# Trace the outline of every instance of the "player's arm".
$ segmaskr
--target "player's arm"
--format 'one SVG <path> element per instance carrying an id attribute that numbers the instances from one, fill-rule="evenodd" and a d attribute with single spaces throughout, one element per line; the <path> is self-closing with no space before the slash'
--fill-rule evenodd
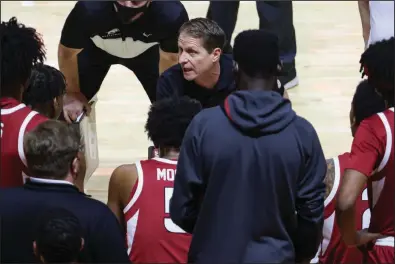
<path id="1" fill-rule="evenodd" d="M 318 137 L 312 125 L 308 136 L 309 142 L 306 146 L 306 156 L 307 158 L 304 173 L 299 177 L 296 201 L 297 221 L 297 231 L 294 240 L 296 258 L 296 262 L 309 262 L 315 255 L 321 241 L 322 233 L 324 205 L 325 187 L 324 181 L 326 173 L 327 167 L 322 148 Z"/>
<path id="2" fill-rule="evenodd" d="M 130 165 L 122 165 L 116 168 L 113 172 L 110 178 L 108 192 L 108 198 L 107 205 L 110 209 L 115 215 L 121 225 L 125 229 L 124 217 L 123 210 L 126 206 L 131 192 L 137 180 L 137 170 L 135 164 Z"/>
<path id="3" fill-rule="evenodd" d="M 61 37 L 60 42 L 58 48 L 58 57 L 59 69 L 64 75 L 67 81 L 66 92 L 80 92 L 78 69 L 77 56 L 82 50 L 89 38 L 87 34 L 85 29 L 87 12 L 85 11 L 84 2 L 78 1 L 67 17 L 61 33 Z"/>
<path id="4" fill-rule="evenodd" d="M 327 169 L 324 181 L 325 185 L 325 199 L 328 197 L 332 190 L 334 184 L 335 178 L 335 169 L 334 160 L 332 159 L 326 159 Z"/>
<path id="5" fill-rule="evenodd" d="M 337 222 L 344 241 L 348 245 L 355 245 L 353 246 L 364 244 L 378 237 L 373 234 L 365 234 L 362 238 L 359 234 L 355 225 L 355 205 L 356 201 L 361 194 L 369 176 L 372 174 L 376 166 L 376 162 L 379 158 L 379 154 L 384 152 L 384 149 L 381 145 L 379 139 L 375 136 L 374 129 L 370 127 L 368 123 L 363 121 L 359 126 L 353 141 L 350 157 L 350 163 L 344 174 L 342 183 L 339 190 L 336 207 Z"/>
<path id="6" fill-rule="evenodd" d="M 361 20 L 363 35 L 365 46 L 366 47 L 369 38 L 370 32 L 370 15 L 369 0 L 359 0 L 358 3 L 359 11 Z"/>
<path id="7" fill-rule="evenodd" d="M 204 192 L 202 176 L 202 164 L 199 156 L 198 137 L 198 119 L 195 118 L 199 116 L 198 114 L 190 124 L 185 134 L 181 149 L 180 155 L 178 160 L 176 176 L 175 177 L 173 195 L 170 202 L 170 215 L 173 222 L 187 232 L 192 234 L 200 209 L 200 202 Z"/>
<path id="8" fill-rule="evenodd" d="M 160 41 L 160 57 L 159 68 L 160 74 L 172 66 L 178 63 L 178 32 L 180 28 L 185 22 L 189 20 L 188 14 L 183 6 L 177 19 L 173 22 L 169 28 L 169 33 L 168 37 Z"/>

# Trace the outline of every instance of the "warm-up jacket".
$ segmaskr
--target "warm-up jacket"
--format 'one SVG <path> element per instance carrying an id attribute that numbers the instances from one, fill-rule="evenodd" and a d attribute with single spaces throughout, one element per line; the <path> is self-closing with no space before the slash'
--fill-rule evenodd
<path id="1" fill-rule="evenodd" d="M 195 117 L 186 131 L 179 159 L 170 209 L 171 218 L 175 223 L 188 232 L 193 234 L 189 255 L 189 262 L 202 263 L 287 263 L 313 258 L 318 248 L 322 230 L 325 188 L 323 181 L 326 173 L 326 163 L 316 131 L 308 121 L 296 115 L 292 109 L 290 101 L 281 97 L 278 93 L 265 91 L 238 91 L 228 96 L 223 105 L 204 110 Z"/>

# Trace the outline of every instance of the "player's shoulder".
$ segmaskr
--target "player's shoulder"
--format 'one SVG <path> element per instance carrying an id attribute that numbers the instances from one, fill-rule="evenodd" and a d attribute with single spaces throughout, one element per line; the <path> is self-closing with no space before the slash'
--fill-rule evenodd
<path id="1" fill-rule="evenodd" d="M 223 109 L 222 111 L 221 106 L 215 106 L 213 107 L 205 108 L 201 110 L 198 114 L 193 117 L 191 124 L 195 127 L 200 128 L 201 132 L 208 131 L 211 129 L 217 130 L 218 126 L 221 121 L 228 123 L 226 116 L 223 113 Z"/>
<path id="2" fill-rule="evenodd" d="M 233 70 L 234 62 L 233 55 L 231 54 L 225 53 L 221 55 L 220 60 L 221 65 L 224 65 L 226 67 L 231 67 Z"/>
<path id="3" fill-rule="evenodd" d="M 379 135 L 383 134 L 381 132 L 387 130 L 386 126 L 393 127 L 394 121 L 394 115 L 393 110 L 389 109 L 388 109 L 384 111 L 373 115 L 363 120 L 360 124 L 358 128 L 358 132 L 360 130 L 364 130 L 365 132 L 370 133 L 375 135 Z"/>
<path id="4" fill-rule="evenodd" d="M 306 119 L 305 118 L 298 115 L 296 115 L 296 116 L 293 123 L 294 124 L 296 129 L 299 133 L 300 135 L 304 136 L 309 137 L 314 134 L 318 134 L 317 133 L 314 127 L 311 122 Z"/>
<path id="5" fill-rule="evenodd" d="M 160 25 L 164 26 L 167 25 L 173 25 L 178 22 L 183 22 L 188 20 L 188 14 L 183 4 L 179 1 L 153 1 L 151 4 L 151 13 L 155 18 L 156 21 L 160 22 Z"/>
<path id="6" fill-rule="evenodd" d="M 138 172 L 136 164 L 140 163 L 138 162 L 131 164 L 124 164 L 117 167 L 113 172 L 110 179 L 110 182 L 112 182 L 118 185 L 125 182 L 126 181 L 132 180 L 136 178 L 137 178 L 137 174 Z"/>

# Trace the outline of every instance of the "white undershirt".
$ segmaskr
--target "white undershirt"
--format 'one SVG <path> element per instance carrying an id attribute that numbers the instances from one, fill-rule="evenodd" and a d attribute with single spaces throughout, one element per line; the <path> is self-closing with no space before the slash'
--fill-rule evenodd
<path id="1" fill-rule="evenodd" d="M 370 34 L 367 46 L 381 40 L 388 39 L 394 36 L 394 1 L 369 1 L 370 15 Z"/>
<path id="2" fill-rule="evenodd" d="M 64 184 L 75 185 L 71 183 L 71 182 L 63 180 L 46 179 L 31 177 L 29 177 L 29 180 L 33 182 L 40 183 L 58 184 Z"/>

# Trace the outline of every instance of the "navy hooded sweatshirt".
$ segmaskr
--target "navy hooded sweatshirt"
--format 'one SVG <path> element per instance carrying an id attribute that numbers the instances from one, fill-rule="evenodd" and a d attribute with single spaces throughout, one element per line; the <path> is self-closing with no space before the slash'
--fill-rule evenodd
<path id="1" fill-rule="evenodd" d="M 317 250 L 321 237 L 323 218 L 325 186 L 323 182 L 326 172 L 326 163 L 316 131 L 308 121 L 296 115 L 292 109 L 290 101 L 281 97 L 278 93 L 266 91 L 238 91 L 228 96 L 223 105 L 203 110 L 193 119 L 186 132 L 179 157 L 170 209 L 170 214 L 174 223 L 193 235 L 189 253 L 189 262 L 202 263 L 289 263 L 313 258 Z"/>

